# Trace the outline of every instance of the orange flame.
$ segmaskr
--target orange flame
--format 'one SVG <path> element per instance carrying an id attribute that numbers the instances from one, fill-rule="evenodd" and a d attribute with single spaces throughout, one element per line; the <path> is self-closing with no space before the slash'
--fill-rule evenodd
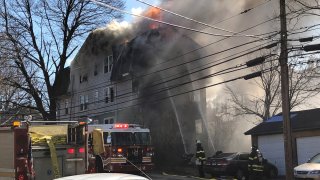
<path id="1" fill-rule="evenodd" d="M 161 10 L 157 8 L 153 7 L 151 7 L 151 8 L 147 10 L 144 14 L 146 16 L 153 19 L 160 20 L 162 19 L 161 14 Z M 159 28 L 159 23 L 155 22 L 151 22 L 149 25 L 150 30 L 151 29 L 155 29 Z"/>

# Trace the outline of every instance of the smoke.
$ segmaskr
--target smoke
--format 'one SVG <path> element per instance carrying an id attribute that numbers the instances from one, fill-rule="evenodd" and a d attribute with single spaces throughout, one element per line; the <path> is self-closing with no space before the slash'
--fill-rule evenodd
<path id="1" fill-rule="evenodd" d="M 187 74 L 195 68 L 217 61 L 221 58 L 235 54 L 246 49 L 259 47 L 262 42 L 257 42 L 247 46 L 229 51 L 207 58 L 199 59 L 203 56 L 221 51 L 257 39 L 238 35 L 259 35 L 275 30 L 277 26 L 274 21 L 256 27 L 230 38 L 205 35 L 198 32 L 189 31 L 141 19 L 134 24 L 119 23 L 113 22 L 106 27 L 93 31 L 89 36 L 81 49 L 77 59 L 84 59 L 73 63 L 86 72 L 92 65 L 92 59 L 102 59 L 97 57 L 112 53 L 110 49 L 114 49 L 117 59 L 115 66 L 127 70 L 135 77 L 164 69 L 168 70 L 137 79 L 132 83 L 139 97 L 145 97 L 140 101 L 144 104 L 139 107 L 143 121 L 151 129 L 156 147 L 159 162 L 178 160 L 182 153 L 194 153 L 195 147 L 195 139 L 199 138 L 206 142 L 205 147 L 211 154 L 218 150 L 237 151 L 249 150 L 250 140 L 242 134 L 252 126 L 247 121 L 234 118 L 223 119 L 216 111 L 207 116 L 207 112 L 206 99 L 226 102 L 228 96 L 223 85 L 207 89 L 206 92 L 193 92 L 155 103 L 150 103 L 160 99 L 201 87 L 212 83 L 219 82 L 250 73 L 250 70 L 212 78 L 172 89 L 165 90 L 169 87 L 194 80 L 205 75 L 216 72 L 222 69 L 243 63 L 262 54 L 249 55 L 223 65 L 171 81 L 167 80 L 180 74 Z M 144 15 L 175 24 L 212 33 L 230 35 L 256 25 L 279 14 L 277 1 L 272 1 L 261 4 L 265 1 L 258 2 L 253 0 L 233 0 L 223 1 L 201 0 L 197 1 L 191 0 L 167 0 L 160 3 L 161 7 L 196 20 L 217 26 L 231 32 L 213 29 L 166 13 L 149 9 Z M 241 81 L 229 84 L 240 93 L 251 92 L 258 92 L 257 88 L 248 81 Z M 201 134 L 196 128 L 198 119 L 202 121 Z M 114 77 L 121 78 L 122 72 L 113 72 Z M 189 53 L 193 50 L 209 44 L 214 43 L 205 48 Z M 179 66 L 176 65 L 195 59 L 199 60 Z M 245 13 L 239 14 L 253 7 L 257 7 Z M 197 93 L 200 94 L 200 98 L 195 101 Z M 207 137 L 217 137 L 215 140 Z M 216 133 L 217 127 L 221 132 Z M 231 132 L 224 128 L 231 128 Z M 169 68 L 175 65 L 178 68 Z M 164 90 L 155 95 L 159 90 Z M 211 140 L 214 145 L 212 148 Z M 120 46 L 114 47 L 115 44 Z"/>
<path id="2" fill-rule="evenodd" d="M 184 74 L 191 72 L 194 68 L 202 66 L 246 49 L 255 47 L 260 43 L 253 43 L 252 45 L 230 51 L 208 58 L 202 59 L 171 69 L 138 80 L 139 97 L 147 97 L 142 100 L 145 105 L 140 106 L 147 125 L 154 133 L 154 138 L 157 152 L 161 160 L 166 158 L 178 161 L 177 156 L 182 153 L 193 153 L 195 139 L 202 139 L 209 155 L 218 150 L 235 151 L 249 150 L 250 144 L 249 138 L 242 134 L 251 126 L 245 121 L 240 122 L 235 119 L 222 119 L 218 113 L 207 116 L 205 103 L 206 96 L 215 102 L 217 96 L 224 101 L 228 98 L 223 86 L 213 87 L 213 93 L 209 88 L 198 102 L 193 100 L 196 94 L 192 92 L 182 96 L 175 97 L 165 101 L 150 105 L 148 103 L 158 99 L 226 80 L 242 75 L 244 72 L 216 77 L 207 80 L 200 81 L 152 95 L 160 89 L 165 89 L 176 84 L 191 81 L 203 76 L 237 64 L 242 63 L 258 55 L 248 56 L 226 64 L 184 77 L 174 81 L 166 82 L 167 79 L 177 74 Z M 139 20 L 135 26 L 134 32 L 135 36 L 125 47 L 126 53 L 122 55 L 130 65 L 135 76 L 146 74 L 163 69 L 204 56 L 210 53 L 218 52 L 257 39 L 249 37 L 233 37 L 229 38 L 212 36 L 176 28 L 146 20 Z M 256 1 L 251 0 L 243 1 L 220 1 L 202 0 L 198 2 L 191 0 L 182 1 L 174 0 L 168 0 L 161 3 L 161 7 L 193 19 L 210 24 L 226 19 L 256 5 Z M 213 33 L 229 35 L 255 25 L 273 16 L 269 9 L 261 8 L 258 12 L 236 16 L 215 26 L 225 29 L 224 31 L 208 28 L 198 24 L 160 11 L 156 8 L 151 8 L 142 14 L 150 17 L 183 26 Z M 256 35 L 268 32 L 273 28 L 267 24 L 241 34 Z M 246 83 L 232 83 L 232 86 L 240 92 L 246 92 L 250 86 Z M 216 41 L 220 42 L 192 53 L 187 53 L 191 51 Z M 198 119 L 202 120 L 202 126 L 200 134 L 195 127 Z M 149 89 L 155 82 L 162 84 Z M 218 127 L 222 131 L 217 134 L 214 130 Z M 168 156 L 168 151 L 172 152 L 172 156 Z M 274 6 L 274 4 L 269 4 L 264 7 Z M 232 128 L 229 132 L 225 128 Z M 251 92 L 256 88 L 251 87 Z"/>

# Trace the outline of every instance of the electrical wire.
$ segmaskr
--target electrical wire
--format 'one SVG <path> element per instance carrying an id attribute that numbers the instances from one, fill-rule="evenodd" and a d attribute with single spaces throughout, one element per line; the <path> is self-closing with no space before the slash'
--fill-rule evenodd
<path id="1" fill-rule="evenodd" d="M 151 4 L 142 0 L 135 0 L 151 7 L 152 7 L 156 8 L 160 10 L 168 13 L 179 17 L 196 23 L 202 25 L 207 26 L 205 27 L 210 27 L 210 28 L 226 32 L 232 33 L 236 35 L 241 35 L 247 37 L 256 37 L 262 39 L 260 36 L 252 35 L 248 35 L 232 31 L 217 27 L 213 25 L 208 24 L 194 19 L 187 17 L 177 13 L 171 11 Z"/>
<path id="2" fill-rule="evenodd" d="M 155 101 L 150 102 L 146 102 L 138 103 L 133 105 L 125 106 L 127 107 L 118 108 L 108 111 L 104 111 L 92 113 L 90 113 L 91 117 L 93 116 L 91 115 L 99 115 L 104 114 L 109 112 L 113 112 L 117 110 L 120 110 L 128 108 L 133 107 L 144 104 L 151 104 L 165 100 L 169 98 L 175 97 L 181 95 L 196 91 L 219 85 L 237 80 L 241 79 L 246 76 L 241 76 L 239 77 L 238 77 L 221 82 L 209 85 L 199 88 L 194 89 L 184 92 L 179 93 L 165 97 L 160 98 L 155 100 Z M 306 61 L 304 62 L 292 63 L 288 65 L 295 65 L 309 64 L 311 61 Z M 81 118 L 86 116 L 80 115 L 78 116 L 74 116 L 71 118 Z M 59 119 L 61 120 L 66 119 L 70 119 L 70 117 L 63 117 Z M 316 60 L 312 60 L 313 63 L 314 62 L 320 62 L 320 59 Z M 269 70 L 279 67 L 279 65 L 274 67 L 269 68 Z M 263 70 L 262 73 L 264 73 L 268 72 L 267 70 Z M 32 113 L 34 114 L 29 114 L 31 115 L 35 114 L 36 115 L 39 113 Z M 128 103 L 126 102 L 121 102 L 124 103 Z M 79 112 L 77 113 L 81 113 L 83 112 Z M 68 107 L 71 108 L 73 107 Z M 131 101 L 130 99 L 129 101 Z M 105 108 L 104 106 L 103 108 Z M 99 109 L 101 109 L 100 107 Z M 61 116 L 63 116 L 62 114 Z"/>
<path id="3" fill-rule="evenodd" d="M 163 21 L 151 18 L 141 15 L 128 12 L 129 11 L 122 10 L 118 8 L 112 6 L 102 2 L 94 0 L 87 0 L 94 3 L 120 12 L 134 16 L 135 16 L 146 19 L 152 21 L 167 25 L 174 27 L 183 29 L 187 30 L 204 34 L 213 36 L 228 37 L 244 37 L 257 38 L 262 39 L 259 37 L 257 37 L 253 35 L 244 35 L 246 36 L 234 34 L 230 35 L 218 34 L 207 32 L 195 29 L 186 27 L 184 26 L 178 25 L 171 23 L 170 23 Z"/>
<path id="4" fill-rule="evenodd" d="M 218 72 L 207 75 L 204 77 L 213 77 L 218 75 L 222 75 L 228 73 L 230 73 L 230 72 L 226 70 L 229 70 L 235 68 L 239 68 L 243 67 L 243 64 L 239 64 L 241 65 L 237 65 L 234 67 L 229 69 L 229 68 L 222 70 Z M 138 97 L 140 98 L 131 99 L 127 101 L 120 102 L 119 104 L 121 104 L 136 100 L 146 98 L 144 97 Z M 98 109 L 114 106 L 119 105 L 117 104 L 112 104 L 108 106 L 106 106 L 99 108 Z M 163 89 L 161 89 L 160 88 L 161 92 L 159 91 L 154 93 L 157 94 L 163 92 Z M 292 57 L 296 57 L 300 55 L 291 55 L 293 56 L 289 56 Z M 87 103 L 89 106 L 89 104 L 93 104 L 97 102 L 93 102 L 91 103 Z M 103 99 L 98 102 L 102 102 L 105 100 Z M 75 107 L 80 107 L 80 105 L 78 106 L 72 106 Z M 225 71 L 227 72 L 224 73 L 223 72 Z M 203 79 L 199 79 L 197 80 L 201 80 Z M 165 89 L 167 90 L 171 89 L 169 88 L 170 89 Z M 300 64 L 298 63 L 297 63 L 295 64 Z M 175 87 L 174 87 L 172 88 L 177 88 Z M 308 62 L 310 62 L 309 60 Z M 223 74 L 220 74 L 222 73 L 223 73 Z M 193 80 L 192 82 L 194 82 Z"/>

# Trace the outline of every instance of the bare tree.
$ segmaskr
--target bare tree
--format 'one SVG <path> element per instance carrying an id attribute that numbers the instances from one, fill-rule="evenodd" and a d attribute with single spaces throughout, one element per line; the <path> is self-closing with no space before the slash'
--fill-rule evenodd
<path id="1" fill-rule="evenodd" d="M 10 78 L 5 79 L 7 85 L 17 88 L 32 97 L 32 103 L 27 105 L 22 105 L 28 108 L 35 109 L 40 112 L 45 120 L 56 120 L 56 92 L 62 82 L 62 73 L 67 61 L 77 49 L 80 40 L 90 31 L 100 26 L 104 25 L 114 18 L 119 18 L 122 16 L 113 10 L 98 6 L 85 0 L 45 0 L 41 1 L 27 0 L 1 0 L 0 16 L 1 30 L 4 35 L 3 41 L 5 45 L 0 47 L 8 53 L 8 59 L 12 62 L 11 65 L 17 70 L 17 74 L 23 78 L 18 81 Z M 123 0 L 101 0 L 106 3 L 118 8 L 122 9 L 124 6 Z"/>
<path id="2" fill-rule="evenodd" d="M 253 115 L 257 117 L 262 121 L 266 120 L 280 112 L 282 103 L 281 99 L 280 84 L 280 75 L 278 61 L 276 60 L 268 60 L 267 62 L 260 66 L 254 71 L 260 70 L 265 71 L 259 79 L 254 81 L 258 91 L 260 90 L 264 93 L 263 96 L 255 96 L 250 93 L 239 95 L 239 92 L 236 92 L 228 86 L 227 89 L 231 97 L 233 103 L 232 108 L 234 108 L 233 114 L 237 116 L 246 115 Z M 289 90 L 290 110 L 301 105 L 306 102 L 307 99 L 313 97 L 319 93 L 319 92 L 314 89 L 319 86 L 319 82 L 314 80 L 314 76 L 316 73 L 316 66 L 312 65 L 312 58 L 307 61 L 303 61 L 298 58 L 301 57 L 297 55 L 290 59 L 289 72 Z M 264 70 L 268 69 L 268 71 Z"/>

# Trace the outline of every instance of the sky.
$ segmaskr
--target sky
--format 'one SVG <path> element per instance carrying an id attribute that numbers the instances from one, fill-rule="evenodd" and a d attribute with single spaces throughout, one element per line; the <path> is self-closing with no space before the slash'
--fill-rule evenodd
<path id="1" fill-rule="evenodd" d="M 125 6 L 126 6 L 125 10 L 130 12 L 133 13 L 138 13 L 138 14 L 142 12 L 148 8 L 148 6 L 138 1 L 134 0 L 125 0 Z M 130 22 L 129 23 L 133 21 L 135 17 L 133 17 L 130 15 L 125 14 L 124 17 L 124 21 Z M 153 5 L 158 5 L 160 1 L 158 0 L 144 0 L 144 1 L 149 3 Z"/>
<path id="2" fill-rule="evenodd" d="M 141 13 L 149 7 L 149 6 L 146 5 L 136 0 L 125 0 L 125 10 L 132 13 L 136 14 L 140 14 Z M 125 14 L 124 13 L 124 18 L 118 23 L 130 23 L 134 22 L 135 18 L 138 18 L 131 15 Z M 161 0 L 144 0 L 144 1 L 149 3 L 153 5 L 158 5 L 160 1 Z M 73 60 L 77 53 L 75 53 L 67 60 L 66 65 L 67 66 L 69 66 L 70 65 L 72 60 Z"/>

